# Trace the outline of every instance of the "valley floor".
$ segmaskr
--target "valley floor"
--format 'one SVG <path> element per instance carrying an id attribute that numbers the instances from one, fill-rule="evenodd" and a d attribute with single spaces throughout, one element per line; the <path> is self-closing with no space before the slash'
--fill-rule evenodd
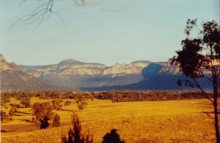
<path id="1" fill-rule="evenodd" d="M 202 99 L 198 100 L 184 100 L 162 101 L 155 101 L 129 102 L 113 103 L 109 100 L 97 100 L 89 101 L 87 107 L 82 111 L 77 111 L 76 105 L 72 103 L 70 106 L 63 106 L 62 110 L 56 112 L 61 116 L 61 127 L 49 128 L 41 130 L 35 127 L 33 123 L 26 122 L 32 120 L 31 108 L 20 108 L 16 116 L 14 116 L 12 121 L 6 121 L 2 122 L 1 133 L 1 138 L 3 143 L 47 143 L 61 143 L 61 136 L 67 134 L 68 130 L 71 126 L 71 120 L 72 110 L 76 110 L 80 120 L 84 132 L 88 132 L 93 135 L 95 143 L 101 143 L 103 136 L 113 128 L 117 129 L 121 139 L 122 139 L 127 143 L 211 143 L 215 141 L 214 122 L 212 111 L 212 107 L 208 100 Z M 35 98 L 30 102 L 37 102 L 42 100 Z"/>

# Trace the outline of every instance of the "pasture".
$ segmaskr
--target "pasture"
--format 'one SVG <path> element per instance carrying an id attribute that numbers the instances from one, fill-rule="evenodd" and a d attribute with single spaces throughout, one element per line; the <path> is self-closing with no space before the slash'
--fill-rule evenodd
<path id="1" fill-rule="evenodd" d="M 11 120 L 3 120 L 1 124 L 1 138 L 3 143 L 33 143 L 31 142 L 40 143 L 61 143 L 61 136 L 67 134 L 68 130 L 72 125 L 71 116 L 73 111 L 78 114 L 82 127 L 83 132 L 88 132 L 93 135 L 94 143 L 101 143 L 105 134 L 114 128 L 117 129 L 121 139 L 122 139 L 127 143 L 202 143 L 210 143 L 215 141 L 214 123 L 212 111 L 212 107 L 208 100 L 204 99 L 171 100 L 167 101 L 147 101 L 125 102 L 116 102 L 114 103 L 110 100 L 101 100 L 97 99 L 91 100 L 87 100 L 88 104 L 84 110 L 78 110 L 74 99 L 63 99 L 62 105 L 67 100 L 71 101 L 71 104 L 67 106 L 62 106 L 61 110 L 55 111 L 60 117 L 60 121 L 61 125 L 58 127 L 50 127 L 46 129 L 40 129 L 31 122 L 33 117 L 31 108 L 19 108 Z M 51 99 L 40 99 L 37 97 L 31 97 L 31 105 L 36 102 L 42 102 L 51 101 Z M 8 102 L 5 106 L 0 107 L 2 111 L 9 112 L 10 107 Z M 20 103 L 20 101 L 15 98 L 11 98 L 9 103 Z"/>

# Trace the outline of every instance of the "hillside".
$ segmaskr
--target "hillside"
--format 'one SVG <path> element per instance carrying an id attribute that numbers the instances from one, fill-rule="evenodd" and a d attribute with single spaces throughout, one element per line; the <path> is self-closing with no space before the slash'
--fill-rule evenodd
<path id="1" fill-rule="evenodd" d="M 108 67 L 103 64 L 97 63 L 87 63 L 79 61 L 72 59 L 64 60 L 57 64 L 50 65 L 30 66 L 20 65 L 19 67 L 13 63 L 8 63 L 1 54 L 1 66 L 0 66 L 2 74 L 1 77 L 2 85 L 2 89 L 5 90 L 11 89 L 16 90 L 32 90 L 53 89 L 57 90 L 68 89 L 95 90 L 171 90 L 188 89 L 192 88 L 184 86 L 179 87 L 176 82 L 180 79 L 186 79 L 186 77 L 180 73 L 178 67 L 164 62 L 160 62 L 156 63 L 148 61 L 138 61 L 132 62 L 128 64 L 122 64 L 118 63 L 112 66 Z M 199 80 L 203 88 L 211 89 L 211 85 L 208 80 L 204 79 Z M 58 88 L 60 87 L 66 87 L 64 88 Z"/>
<path id="2" fill-rule="evenodd" d="M 73 103 L 68 106 L 63 106 L 61 111 L 55 111 L 60 117 L 61 127 L 50 127 L 46 129 L 40 130 L 32 123 L 26 121 L 32 119 L 32 115 L 31 108 L 18 108 L 19 113 L 10 120 L 2 123 L 1 129 L 6 132 L 2 132 L 2 142 L 7 143 L 24 143 L 28 142 L 43 143 L 61 143 L 61 135 L 67 135 L 69 128 L 72 127 L 72 123 L 71 118 L 73 109 L 79 116 L 79 118 L 82 125 L 83 132 L 88 132 L 93 135 L 94 143 L 101 143 L 105 134 L 114 128 L 117 129 L 120 136 L 126 143 L 176 143 L 180 142 L 189 143 L 211 143 L 214 138 L 214 130 L 213 119 L 209 117 L 212 116 L 211 103 L 207 99 L 182 100 L 160 101 L 118 102 L 112 102 L 109 100 L 89 100 L 85 110 L 81 111 L 78 111 L 73 99 L 67 99 Z M 31 101 L 33 102 L 41 102 L 50 101 L 53 99 L 41 99 L 33 97 Z M 11 99 L 12 103 L 17 103 L 20 101 Z M 203 114 L 205 110 L 207 114 Z M 3 106 L 3 110 L 6 110 Z"/>
<path id="3" fill-rule="evenodd" d="M 26 91 L 30 91 L 37 90 L 35 91 L 42 90 L 51 90 L 62 89 L 64 88 L 59 88 L 43 83 L 42 81 L 35 77 L 24 72 L 14 63 L 9 63 L 4 59 L 3 55 L 0 54 L 0 64 L 1 78 L 0 83 L 1 81 L 1 90 L 11 90 Z"/>
<path id="4" fill-rule="evenodd" d="M 120 64 L 118 63 L 112 66 L 108 67 L 102 64 L 96 63 L 87 63 L 79 61 L 73 59 L 69 59 L 67 60 L 61 61 L 60 63 L 52 65 L 33 66 L 29 66 L 21 65 L 20 68 L 25 72 L 39 78 L 40 79 L 44 82 L 48 84 L 51 84 L 59 86 L 64 86 L 70 88 L 93 87 L 107 86 L 124 85 L 135 83 L 140 81 L 144 79 L 142 75 L 142 70 L 146 67 L 151 63 L 153 62 L 145 61 L 138 61 L 132 62 L 129 64 Z"/>
<path id="5" fill-rule="evenodd" d="M 188 78 L 180 72 L 179 71 L 178 67 L 174 65 L 171 65 L 168 63 L 161 65 L 153 63 L 143 69 L 142 72 L 144 79 L 138 82 L 126 85 L 114 86 L 106 86 L 89 88 L 87 87 L 83 87 L 80 89 L 85 90 L 94 91 L 99 90 L 97 91 L 104 90 L 178 90 L 193 89 L 192 87 L 186 86 L 178 86 L 177 81 L 180 80 L 188 80 Z M 207 89 L 213 88 L 212 87 L 212 83 L 211 85 L 210 81 L 205 78 L 202 78 L 198 80 L 202 88 Z M 205 71 L 207 74 L 208 75 L 209 73 Z M 219 79 L 219 83 L 220 85 L 220 81 Z"/>

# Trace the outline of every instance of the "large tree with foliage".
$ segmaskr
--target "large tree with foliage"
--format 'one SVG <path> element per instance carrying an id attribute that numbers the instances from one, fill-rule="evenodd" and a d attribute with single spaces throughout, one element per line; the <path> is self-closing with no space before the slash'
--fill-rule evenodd
<path id="1" fill-rule="evenodd" d="M 35 114 L 35 120 L 36 124 L 40 126 L 41 129 L 44 129 L 48 127 L 49 126 L 49 122 L 48 121 L 53 118 L 54 113 L 52 111 L 52 106 L 50 102 L 45 102 L 41 103 L 34 103 L 32 107 L 33 113 L 34 116 Z"/>
<path id="2" fill-rule="evenodd" d="M 177 56 L 173 57 L 172 64 L 177 64 L 181 72 L 188 77 L 189 80 L 179 80 L 178 83 L 180 85 L 184 84 L 189 86 L 198 87 L 202 92 L 204 96 L 210 100 L 213 105 L 214 113 L 216 137 L 216 143 L 220 143 L 219 125 L 218 118 L 218 109 L 219 87 L 220 65 L 220 27 L 215 21 L 207 22 L 203 23 L 201 29 L 197 24 L 197 20 L 192 20 L 188 19 L 185 31 L 187 38 L 182 41 L 182 50 L 177 51 Z M 213 91 L 213 98 L 209 97 L 206 92 L 201 86 L 198 81 L 199 78 L 207 78 L 212 85 Z M 194 38 L 196 29 L 198 31 L 198 35 Z"/>

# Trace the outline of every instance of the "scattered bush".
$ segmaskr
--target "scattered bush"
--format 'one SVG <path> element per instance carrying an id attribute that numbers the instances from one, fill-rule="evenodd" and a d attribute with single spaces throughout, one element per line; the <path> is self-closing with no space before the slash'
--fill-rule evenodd
<path id="1" fill-rule="evenodd" d="M 10 118 L 11 120 L 13 115 L 14 116 L 17 111 L 18 108 L 20 108 L 20 105 L 18 104 L 14 104 L 13 103 L 9 104 L 11 107 L 8 113 L 8 114 Z"/>
<path id="2" fill-rule="evenodd" d="M 68 132 L 68 137 L 65 136 L 65 135 L 61 137 L 62 141 L 62 143 L 93 143 L 93 137 L 91 135 L 87 134 L 88 135 L 82 134 L 81 124 L 79 123 L 79 119 L 77 115 L 78 114 L 73 113 L 72 117 L 73 127 L 74 128 L 70 128 Z"/>
<path id="3" fill-rule="evenodd" d="M 46 96 L 46 93 L 42 92 L 40 93 L 39 93 L 36 95 L 40 98 L 38 99 L 48 99 L 50 98 Z"/>
<path id="4" fill-rule="evenodd" d="M 7 116 L 6 112 L 2 111 L 0 111 L 1 119 L 1 121 L 5 120 L 7 117 Z"/>
<path id="5" fill-rule="evenodd" d="M 11 108 L 9 111 L 9 116 L 12 118 L 13 115 L 14 117 L 16 110 L 15 108 Z"/>
<path id="6" fill-rule="evenodd" d="M 71 103 L 71 101 L 67 100 L 66 102 L 65 100 L 64 106 L 69 106 Z"/>
<path id="7" fill-rule="evenodd" d="M 46 129 L 49 125 L 49 121 L 48 123 L 49 118 L 46 116 L 44 117 L 42 117 L 44 118 L 40 120 L 41 125 L 40 123 L 40 129 Z"/>
<path id="8" fill-rule="evenodd" d="M 13 108 L 21 108 L 21 106 L 19 104 L 13 103 L 8 104 Z"/>
<path id="9" fill-rule="evenodd" d="M 52 101 L 52 108 L 55 110 L 60 110 L 62 107 L 61 103 L 64 101 L 60 99 L 56 99 Z"/>
<path id="10" fill-rule="evenodd" d="M 110 133 L 106 133 L 106 134 L 103 138 L 103 139 L 102 143 L 125 143 L 125 142 L 121 140 L 119 134 L 118 134 L 116 129 L 112 129 Z"/>
<path id="11" fill-rule="evenodd" d="M 24 106 L 24 108 L 30 107 L 30 102 L 31 98 L 29 97 L 24 97 L 26 98 L 22 98 L 20 103 Z"/>
<path id="12" fill-rule="evenodd" d="M 48 121 L 53 118 L 52 106 L 50 102 L 45 102 L 41 103 L 34 103 L 32 107 L 33 113 L 34 116 L 35 114 L 35 123 L 40 126 L 41 129 L 44 129 L 48 127 L 49 125 Z"/>
<path id="13" fill-rule="evenodd" d="M 21 92 L 17 91 L 19 92 L 14 92 L 12 96 L 16 98 L 17 100 L 21 100 L 21 99 L 29 97 L 29 98 L 35 95 L 35 93 L 33 92 L 23 92 L 19 91 Z"/>
<path id="14" fill-rule="evenodd" d="M 17 92 L 13 91 L 13 92 L 6 91 L 1 93 L 1 106 L 5 106 L 7 102 L 10 102 L 10 97 L 14 97 L 20 100 L 21 99 L 27 98 L 27 99 L 33 96 L 37 96 L 41 99 L 54 99 L 54 108 L 57 110 L 61 109 L 61 98 L 64 99 L 75 99 L 79 110 L 83 110 L 87 104 L 86 100 L 90 99 L 92 100 L 95 98 L 105 100 L 112 100 L 112 102 L 120 102 L 141 101 L 153 101 L 168 100 L 172 100 L 193 99 L 198 99 L 203 98 L 205 97 L 201 95 L 201 93 L 195 90 L 181 90 L 173 91 L 167 90 L 141 91 L 119 91 L 115 90 L 117 91 L 111 91 L 89 92 L 79 92 L 81 91 L 73 92 L 75 91 L 60 92 L 42 91 L 37 93 L 33 92 Z M 207 90 L 208 95 L 211 99 L 212 95 L 211 92 Z M 69 103 L 64 103 L 65 106 L 68 106 Z"/>
<path id="15" fill-rule="evenodd" d="M 139 101 L 159 101 L 170 100 L 174 100 L 193 99 L 199 99 L 204 98 L 201 94 L 200 92 L 196 91 L 157 91 L 106 91 L 104 92 L 98 92 L 95 97 L 98 99 L 103 99 L 101 100 L 108 99 L 113 101 L 111 102 L 122 102 Z M 212 95 L 210 92 L 209 97 L 212 97 Z"/>
<path id="16" fill-rule="evenodd" d="M 60 92 L 56 91 L 58 92 L 51 92 L 50 94 L 50 98 L 52 98 L 61 99 L 64 93 L 65 92 Z"/>
<path id="17" fill-rule="evenodd" d="M 61 137 L 62 141 L 62 143 L 93 143 L 93 136 L 89 134 L 83 134 L 82 132 L 81 125 L 79 121 L 78 115 L 75 113 L 74 112 L 72 116 L 73 128 L 70 128 L 68 132 L 68 136 L 67 137 L 64 135 Z M 120 139 L 120 135 L 118 134 L 116 129 L 112 129 L 110 133 L 106 133 L 106 134 L 103 138 L 103 139 L 102 143 L 124 143 L 126 142 Z"/>
<path id="18" fill-rule="evenodd" d="M 53 119 L 53 127 L 59 127 L 60 125 L 60 116 L 57 114 L 56 114 Z"/>
<path id="19" fill-rule="evenodd" d="M 77 96 L 76 101 L 77 106 L 79 110 L 83 110 L 86 106 L 87 105 L 86 98 L 83 96 Z"/>
<path id="20" fill-rule="evenodd" d="M 6 96 L 1 95 L 1 106 L 6 106 L 6 103 L 9 102 L 10 102 L 10 96 L 4 95 Z"/>

